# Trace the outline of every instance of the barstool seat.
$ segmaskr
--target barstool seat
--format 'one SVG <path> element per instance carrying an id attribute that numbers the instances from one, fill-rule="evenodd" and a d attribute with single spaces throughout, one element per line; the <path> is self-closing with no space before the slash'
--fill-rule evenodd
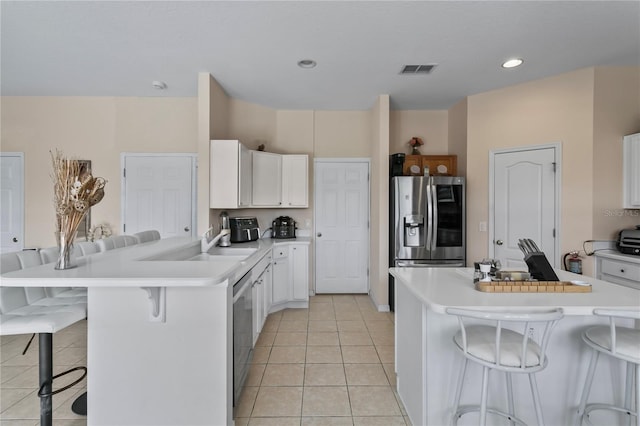
<path id="1" fill-rule="evenodd" d="M 640 406 L 640 330 L 616 325 L 616 318 L 640 320 L 640 311 L 611 310 L 595 309 L 594 315 L 609 317 L 609 325 L 593 326 L 584 331 L 582 337 L 584 341 L 592 350 L 588 371 L 578 410 L 577 426 L 585 422 L 590 425 L 589 414 L 596 410 L 611 410 L 629 416 L 626 423 L 631 425 L 631 417 L 635 417 L 635 425 L 640 426 L 640 417 L 638 413 Z M 627 362 L 627 371 L 625 383 L 624 405 L 597 403 L 586 404 L 593 380 L 600 353 Z M 635 410 L 631 405 L 632 393 L 635 393 Z M 635 392 L 631 390 L 635 379 Z"/>
<path id="2" fill-rule="evenodd" d="M 507 418 L 513 424 L 525 425 L 523 421 L 516 416 L 513 395 L 511 373 L 523 373 L 528 374 L 537 418 L 539 426 L 544 424 L 536 382 L 534 373 L 546 368 L 548 361 L 545 353 L 552 329 L 563 316 L 561 309 L 541 312 L 494 312 L 452 308 L 448 308 L 447 313 L 458 317 L 460 329 L 453 338 L 456 348 L 460 350 L 465 358 L 463 367 L 458 379 L 452 424 L 457 424 L 458 419 L 467 413 L 480 411 L 479 425 L 486 425 L 487 412 Z M 479 405 L 460 407 L 460 402 L 468 361 L 472 361 L 483 366 L 482 391 Z M 505 371 L 508 400 L 508 411 L 487 407 L 488 393 L 489 370 Z M 531 324 L 543 324 L 544 328 L 539 342 L 534 341 L 530 336 Z M 491 325 L 485 325 L 488 320 Z M 508 324 L 509 328 L 504 327 Z"/>

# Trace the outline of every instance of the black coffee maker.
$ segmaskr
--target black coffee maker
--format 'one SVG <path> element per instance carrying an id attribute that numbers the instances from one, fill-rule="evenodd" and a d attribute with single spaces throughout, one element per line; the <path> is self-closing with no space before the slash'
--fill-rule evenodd
<path id="1" fill-rule="evenodd" d="M 278 239 L 282 239 L 295 238 L 295 234 L 296 224 L 295 220 L 288 216 L 281 216 L 272 221 L 272 238 Z"/>
<path id="2" fill-rule="evenodd" d="M 390 156 L 390 177 L 399 176 L 403 176 L 403 171 L 405 159 L 405 153 L 396 153 L 391 155 Z"/>

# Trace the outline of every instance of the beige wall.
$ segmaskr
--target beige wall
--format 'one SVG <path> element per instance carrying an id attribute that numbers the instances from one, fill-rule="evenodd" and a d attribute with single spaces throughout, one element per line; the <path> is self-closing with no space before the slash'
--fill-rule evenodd
<path id="1" fill-rule="evenodd" d="M 120 152 L 197 152 L 197 102 L 195 98 L 59 97 L 1 97 L 1 151 L 25 152 L 25 247 L 44 247 L 54 245 L 53 228 L 54 215 L 52 201 L 51 165 L 49 151 L 59 149 L 68 156 L 92 161 L 93 174 L 107 179 L 104 199 L 92 209 L 92 224 L 108 222 L 116 233 L 120 233 L 120 185 Z"/>
<path id="2" fill-rule="evenodd" d="M 315 111 L 314 146 L 314 157 L 369 157 L 371 141 L 370 116 L 369 111 Z"/>
<path id="3" fill-rule="evenodd" d="M 467 100 L 466 98 L 452 107 L 448 112 L 448 153 L 457 156 L 457 176 L 466 176 L 467 164 L 467 152 L 468 148 L 467 139 Z"/>
<path id="4" fill-rule="evenodd" d="M 390 132 L 389 153 L 404 153 L 409 154 L 411 150 L 408 141 L 413 137 L 418 137 L 422 138 L 424 145 L 419 148 L 422 155 L 440 155 L 449 153 L 448 144 L 448 112 L 443 110 L 396 110 L 390 112 Z"/>
<path id="5" fill-rule="evenodd" d="M 608 67 L 595 69 L 594 153 L 593 160 L 594 181 L 593 186 L 594 197 L 593 202 L 593 233 L 592 238 L 605 240 L 616 239 L 619 229 L 630 228 L 640 223 L 640 210 L 622 210 L 622 190 L 623 182 L 621 162 L 622 156 L 622 139 L 624 135 L 640 132 L 640 67 Z"/>

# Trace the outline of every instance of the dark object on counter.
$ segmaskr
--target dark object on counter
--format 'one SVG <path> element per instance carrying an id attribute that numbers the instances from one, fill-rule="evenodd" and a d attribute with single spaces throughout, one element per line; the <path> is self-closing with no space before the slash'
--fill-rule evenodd
<path id="1" fill-rule="evenodd" d="M 229 219 L 231 234 L 231 238 L 230 236 L 231 243 L 237 243 L 253 241 L 257 240 L 260 236 L 260 232 L 257 219 L 256 217 L 234 217 Z"/>
<path id="2" fill-rule="evenodd" d="M 536 279 L 540 281 L 560 281 L 549 263 L 544 253 L 540 252 L 534 252 L 526 255 L 524 259 L 529 269 L 532 278 Z"/>
<path id="3" fill-rule="evenodd" d="M 284 239 L 295 238 L 295 234 L 296 224 L 295 220 L 288 216 L 281 216 L 272 221 L 272 238 L 279 239 Z"/>
<path id="4" fill-rule="evenodd" d="M 399 176 L 403 176 L 403 171 L 405 159 L 405 153 L 397 153 L 390 155 L 390 177 Z"/>
<path id="5" fill-rule="evenodd" d="M 619 251 L 624 254 L 628 254 L 640 256 L 640 225 L 638 225 L 633 229 L 627 229 L 620 231 L 618 241 L 616 242 L 616 246 Z"/>

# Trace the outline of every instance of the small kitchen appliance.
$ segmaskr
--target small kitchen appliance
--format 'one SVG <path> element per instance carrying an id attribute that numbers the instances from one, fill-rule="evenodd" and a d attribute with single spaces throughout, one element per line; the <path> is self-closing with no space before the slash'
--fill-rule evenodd
<path id="1" fill-rule="evenodd" d="M 260 235 L 259 225 L 256 217 L 233 217 L 228 219 L 231 231 L 230 239 L 231 243 L 239 243 L 253 241 L 257 240 Z"/>
<path id="2" fill-rule="evenodd" d="M 291 217 L 287 216 L 281 216 L 272 221 L 272 238 L 278 239 L 282 239 L 295 238 L 296 223 Z"/>
<path id="3" fill-rule="evenodd" d="M 640 256 L 640 225 L 638 225 L 633 229 L 625 229 L 620 231 L 618 240 L 616 244 L 617 250 L 624 254 L 636 255 Z"/>
<path id="4" fill-rule="evenodd" d="M 220 226 L 221 230 L 230 230 L 230 223 L 228 213 L 224 211 L 220 213 Z M 219 242 L 218 245 L 222 247 L 226 247 L 230 246 L 230 234 L 227 234 L 222 237 Z"/>

